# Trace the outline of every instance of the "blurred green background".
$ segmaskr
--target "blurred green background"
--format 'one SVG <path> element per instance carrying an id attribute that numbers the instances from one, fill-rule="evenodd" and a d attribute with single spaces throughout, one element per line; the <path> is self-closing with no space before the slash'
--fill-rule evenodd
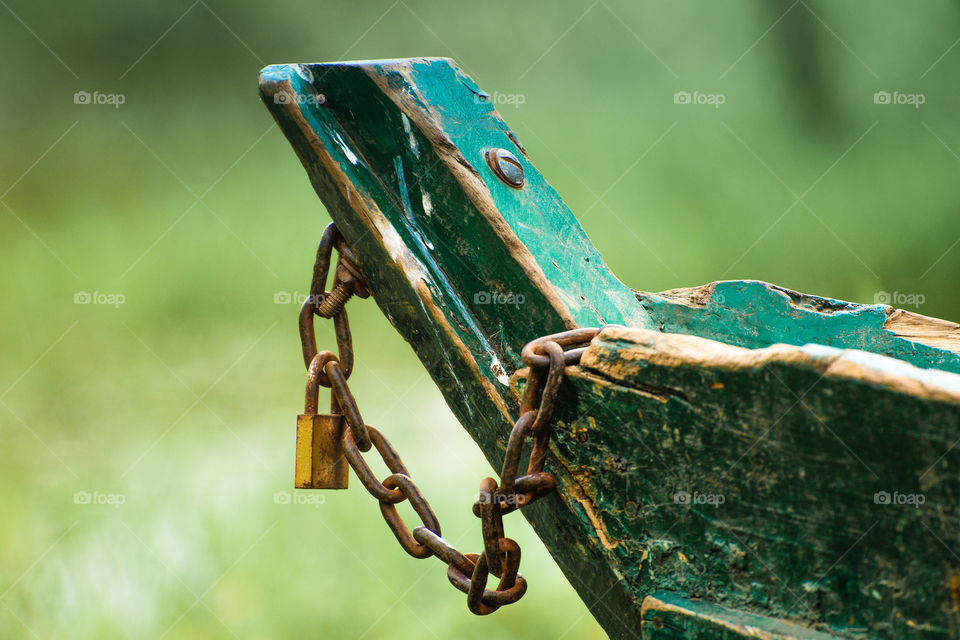
<path id="1" fill-rule="evenodd" d="M 550 178 L 620 278 L 637 289 L 658 290 L 735 278 L 763 279 L 808 292 L 869 303 L 886 293 L 912 296 L 911 311 L 958 320 L 960 122 L 956 119 L 960 8 L 952 2 L 674 2 L 600 0 L 596 2 L 246 1 L 48 3 L 0 0 L 1 78 L 0 237 L 3 259 L 0 340 L 0 638 L 344 638 L 461 637 L 595 638 L 604 636 L 522 517 L 508 523 L 522 547 L 530 589 L 523 602 L 483 619 L 472 616 L 437 562 L 419 562 L 402 553 L 358 482 L 347 492 L 318 494 L 322 504 L 277 504 L 275 494 L 292 490 L 294 416 L 300 411 L 304 376 L 296 327 L 297 305 L 281 303 L 307 289 L 316 241 L 328 219 L 293 152 L 257 98 L 256 72 L 268 63 L 437 55 L 454 57 L 488 92 L 507 96 L 499 107 L 540 169 Z M 417 360 L 369 300 L 351 303 L 358 367 L 351 383 L 368 420 L 390 435 L 439 514 L 447 539 L 469 550 L 477 546 L 480 527 L 468 508 L 489 465 L 453 417 Z M 694 104 L 676 104 L 674 94 L 686 91 Z M 75 103 L 76 92 L 89 92 L 92 104 Z"/>

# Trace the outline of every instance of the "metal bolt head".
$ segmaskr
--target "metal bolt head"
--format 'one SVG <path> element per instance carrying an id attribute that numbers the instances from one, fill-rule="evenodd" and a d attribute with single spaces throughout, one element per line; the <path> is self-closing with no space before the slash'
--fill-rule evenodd
<path id="1" fill-rule="evenodd" d="M 525 181 L 523 168 L 516 156 L 508 150 L 501 148 L 494 148 L 486 152 L 486 160 L 491 169 L 500 180 L 509 186 L 515 188 L 521 188 Z"/>

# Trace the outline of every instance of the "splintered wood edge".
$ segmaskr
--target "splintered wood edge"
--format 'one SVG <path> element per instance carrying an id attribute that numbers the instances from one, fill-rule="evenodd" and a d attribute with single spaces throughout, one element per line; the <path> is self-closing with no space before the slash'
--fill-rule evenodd
<path id="1" fill-rule="evenodd" d="M 887 305 L 876 305 L 881 307 L 886 316 L 882 329 L 889 331 L 895 336 L 930 347 L 960 354 L 960 324 L 900 309 Z M 634 291 L 638 296 L 655 295 L 665 298 L 674 303 L 693 308 L 705 307 L 713 294 L 717 284 L 724 281 L 718 281 L 695 287 L 677 288 L 653 294 L 646 292 Z M 785 294 L 791 306 L 810 313 L 813 310 L 799 306 L 794 302 L 798 299 L 813 301 L 821 300 L 830 301 L 828 299 L 801 293 L 767 283 L 762 283 L 770 289 Z M 820 313 L 832 313 L 827 308 Z"/>
<path id="2" fill-rule="evenodd" d="M 960 354 L 960 324 L 908 311 L 887 306 L 885 310 L 887 320 L 882 327 L 898 336 L 928 346 Z"/>
<path id="3" fill-rule="evenodd" d="M 843 378 L 884 387 L 893 391 L 925 399 L 960 404 L 960 375 L 937 370 L 923 369 L 889 357 L 852 349 L 840 349 L 811 344 L 800 346 L 778 344 L 759 349 L 749 349 L 691 335 L 662 333 L 650 330 L 611 326 L 603 328 L 583 355 L 580 366 L 615 380 L 623 379 L 633 363 L 640 361 L 664 367 L 691 367 L 736 370 L 756 369 L 769 364 L 784 363 L 807 367 L 819 371 L 824 377 Z M 610 350 L 615 350 L 616 359 L 609 358 Z"/>

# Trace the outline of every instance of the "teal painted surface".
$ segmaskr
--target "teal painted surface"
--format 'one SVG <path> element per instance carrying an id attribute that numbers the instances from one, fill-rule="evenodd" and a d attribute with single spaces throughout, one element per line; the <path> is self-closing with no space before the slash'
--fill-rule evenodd
<path id="1" fill-rule="evenodd" d="M 849 349 L 859 349 L 896 358 L 915 365 L 960 373 L 960 355 L 954 352 L 929 346 L 901 337 L 882 327 L 887 320 L 886 305 L 865 305 L 798 293 L 759 281 L 718 281 L 703 307 L 693 307 L 679 303 L 664 294 L 637 294 L 656 326 L 664 332 L 697 335 L 748 348 L 758 348 L 777 343 L 796 345 L 812 343 Z"/>
<path id="2" fill-rule="evenodd" d="M 540 266 L 551 281 L 564 284 L 557 289 L 574 312 L 574 317 L 581 326 L 595 326 L 609 323 L 636 326 L 650 326 L 632 300 L 626 301 L 630 291 L 611 273 L 571 212 L 554 189 L 530 161 L 516 137 L 491 104 L 490 97 L 468 76 L 452 64 L 414 64 L 411 73 L 417 91 L 426 105 L 441 119 L 445 131 L 464 156 L 476 169 L 496 202 L 498 210 L 524 245 L 534 254 Z M 501 147 L 513 151 L 523 167 L 526 183 L 523 189 L 517 190 L 502 183 L 483 160 L 482 153 L 493 147 Z"/>

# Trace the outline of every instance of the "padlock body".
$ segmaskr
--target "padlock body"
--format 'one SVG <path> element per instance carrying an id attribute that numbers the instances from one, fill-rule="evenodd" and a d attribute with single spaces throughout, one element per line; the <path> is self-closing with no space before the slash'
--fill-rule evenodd
<path id="1" fill-rule="evenodd" d="M 343 416 L 337 414 L 301 415 L 297 419 L 295 478 L 295 487 L 305 489 L 348 489 L 349 464 L 343 452 L 342 440 L 344 424 Z"/>

